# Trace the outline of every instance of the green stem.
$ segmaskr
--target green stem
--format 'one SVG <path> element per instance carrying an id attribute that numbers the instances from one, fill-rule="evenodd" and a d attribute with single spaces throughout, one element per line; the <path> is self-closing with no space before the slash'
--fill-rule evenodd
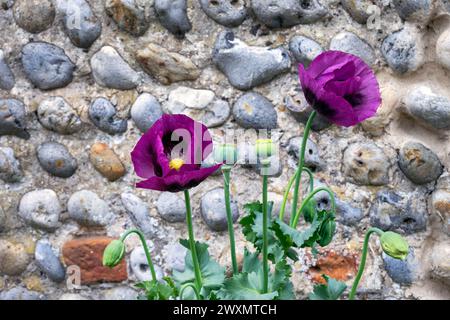
<path id="1" fill-rule="evenodd" d="M 334 194 L 329 188 L 325 187 L 320 187 L 309 193 L 303 202 L 299 210 L 297 211 L 295 216 L 291 225 L 291 227 L 296 228 L 299 219 L 302 212 L 307 204 L 314 196 L 316 194 L 319 192 L 323 191 L 327 192 L 330 196 L 332 204 L 332 208 L 331 208 L 333 212 L 336 212 L 336 207 Z"/>
<path id="2" fill-rule="evenodd" d="M 300 172 L 297 169 L 295 173 L 290 179 L 287 186 L 286 190 L 284 194 L 282 203 L 279 214 L 279 220 L 283 221 L 285 213 L 285 209 L 289 194 L 293 184 L 294 180 Z M 308 173 L 310 180 L 310 192 L 312 192 L 314 188 L 314 179 L 312 171 L 308 168 L 304 167 L 302 171 L 304 171 Z"/>
<path id="3" fill-rule="evenodd" d="M 120 239 L 123 243 L 127 237 L 131 234 L 134 233 L 138 235 L 142 244 L 147 260 L 153 281 L 157 281 L 156 273 L 155 270 L 151 257 L 150 252 L 147 245 L 144 234 L 139 230 L 135 229 L 134 229 L 126 231 L 121 237 Z"/>
<path id="4" fill-rule="evenodd" d="M 313 121 L 316 115 L 316 111 L 312 111 L 305 126 L 302 143 L 299 158 L 298 167 L 296 171 L 300 173 L 296 176 L 294 190 L 294 196 L 292 202 L 291 219 L 290 221 L 292 226 L 294 219 L 293 221 L 296 211 L 297 213 L 297 209 L 299 190 L 301 177 L 301 173 L 303 169 L 304 165 L 304 159 L 306 146 L 310 131 Z"/>
<path id="5" fill-rule="evenodd" d="M 270 164 L 264 163 L 265 160 L 263 160 L 263 196 L 262 194 L 263 200 L 263 246 L 262 250 L 263 258 L 263 293 L 267 293 L 268 291 L 269 274 L 268 255 L 268 218 L 269 220 L 268 213 L 268 174 L 267 170 Z"/>
<path id="6" fill-rule="evenodd" d="M 202 287 L 202 278 L 201 271 L 197 255 L 196 245 L 194 235 L 192 219 L 192 214 L 190 200 L 189 191 L 185 189 L 184 193 L 185 197 L 186 213 L 186 218 L 188 230 L 190 250 L 191 252 L 195 276 L 195 282 L 197 290 L 200 291 Z"/>
<path id="7" fill-rule="evenodd" d="M 239 274 L 237 259 L 236 258 L 235 239 L 233 223 L 233 218 L 231 210 L 230 193 L 230 177 L 231 167 L 227 165 L 222 166 L 222 171 L 224 179 L 224 192 L 226 209 L 227 219 L 228 230 L 230 243 L 231 258 L 233 271 L 233 274 Z"/>
<path id="8" fill-rule="evenodd" d="M 181 300 L 183 300 L 183 297 L 185 289 L 189 287 L 193 290 L 196 296 L 197 300 L 201 300 L 201 297 L 197 288 L 194 284 L 190 283 L 187 283 L 181 288 L 180 293 L 179 295 Z"/>
<path id="9" fill-rule="evenodd" d="M 370 228 L 366 233 L 364 241 L 362 254 L 360 263 L 357 275 L 355 279 L 349 296 L 349 300 L 354 300 L 355 294 L 356 296 L 356 291 L 364 271 L 367 256 L 369 240 L 372 233 L 376 233 L 381 236 L 383 233 L 383 231 L 377 228 Z"/>

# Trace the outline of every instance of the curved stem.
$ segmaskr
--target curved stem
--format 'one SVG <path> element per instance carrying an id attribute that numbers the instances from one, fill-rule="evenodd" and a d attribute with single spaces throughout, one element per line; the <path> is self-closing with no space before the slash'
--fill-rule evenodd
<path id="1" fill-rule="evenodd" d="M 235 238 L 233 224 L 233 218 L 231 210 L 230 193 L 230 177 L 231 167 L 223 166 L 222 171 L 224 179 L 224 191 L 227 219 L 228 230 L 230 243 L 231 260 L 232 262 L 233 274 L 238 274 L 239 271 L 237 262 L 235 244 Z"/>
<path id="2" fill-rule="evenodd" d="M 190 287 L 194 292 L 196 296 L 197 300 L 201 300 L 201 297 L 197 288 L 194 284 L 190 283 L 187 283 L 181 288 L 180 293 L 179 295 L 181 300 L 183 300 L 183 295 L 186 288 Z"/>
<path id="3" fill-rule="evenodd" d="M 283 197 L 283 200 L 280 209 L 279 216 L 279 220 L 283 221 L 285 213 L 285 209 L 290 190 L 291 190 L 294 180 L 297 176 L 299 174 L 300 170 L 296 170 L 295 174 L 291 177 L 289 181 Z M 304 167 L 302 171 L 304 171 L 308 173 L 310 181 L 310 192 L 312 192 L 314 188 L 314 179 L 312 171 L 308 168 Z"/>
<path id="4" fill-rule="evenodd" d="M 185 197 L 186 213 L 186 218 L 188 230 L 189 238 L 189 242 L 192 258 L 194 269 L 196 286 L 198 291 L 200 291 L 202 287 L 202 278 L 201 271 L 197 255 L 196 245 L 194 235 L 192 219 L 192 214 L 190 200 L 189 191 L 185 189 L 184 193 Z"/>
<path id="5" fill-rule="evenodd" d="M 138 235 L 141 241 L 147 260 L 153 281 L 157 281 L 156 273 L 155 270 L 151 257 L 150 252 L 147 245 L 144 234 L 139 230 L 135 229 L 127 230 L 121 237 L 120 239 L 123 243 L 127 237 L 131 234 L 134 233 Z"/>
<path id="6" fill-rule="evenodd" d="M 336 211 L 336 207 L 334 194 L 329 188 L 325 187 L 320 187 L 309 193 L 308 195 L 302 203 L 301 207 L 300 207 L 295 216 L 291 225 L 291 227 L 296 228 L 299 219 L 302 212 L 307 204 L 314 196 L 316 194 L 319 192 L 323 191 L 327 192 L 330 196 L 332 204 L 332 211 L 334 212 Z"/>
<path id="7" fill-rule="evenodd" d="M 299 161 L 297 171 L 300 173 L 296 177 L 295 181 L 294 192 L 294 196 L 292 202 L 291 219 L 290 221 L 292 226 L 294 219 L 295 214 L 297 211 L 298 198 L 301 176 L 301 171 L 303 170 L 304 162 L 304 158 L 306 146 L 312 123 L 316 115 L 316 111 L 312 111 L 305 126 L 302 143 L 300 152 L 299 157 Z"/>
<path id="8" fill-rule="evenodd" d="M 263 260 L 263 293 L 267 293 L 268 291 L 269 268 L 268 261 L 268 202 L 268 176 L 267 169 L 269 165 L 267 164 L 263 164 L 263 196 L 262 194 L 263 200 L 263 246 L 262 250 Z"/>
<path id="9" fill-rule="evenodd" d="M 377 233 L 378 235 L 382 235 L 383 231 L 377 228 L 370 228 L 366 233 L 364 241 L 362 254 L 360 263 L 357 275 L 355 279 L 349 296 L 349 300 L 354 300 L 355 294 L 356 296 L 356 291 L 364 271 L 367 256 L 369 240 L 372 233 Z"/>

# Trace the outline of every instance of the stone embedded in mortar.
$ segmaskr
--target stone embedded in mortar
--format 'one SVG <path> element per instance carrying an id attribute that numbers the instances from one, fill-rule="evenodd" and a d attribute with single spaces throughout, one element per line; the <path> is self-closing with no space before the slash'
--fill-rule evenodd
<path id="1" fill-rule="evenodd" d="M 133 89 L 138 85 L 140 78 L 137 72 L 131 68 L 127 62 L 122 57 L 112 46 L 104 46 L 91 57 L 90 63 L 94 80 L 101 86 L 114 89 L 123 90 L 128 90 Z"/>
<path id="2" fill-rule="evenodd" d="M 377 193 L 376 197 L 369 210 L 370 220 L 371 225 L 386 231 L 390 230 L 397 231 L 401 230 L 407 234 L 410 234 L 423 231 L 426 229 L 427 223 L 427 207 L 425 195 L 418 193 L 407 193 L 386 189 Z"/>
<path id="3" fill-rule="evenodd" d="M 173 193 L 167 192 L 162 192 L 159 197 L 157 201 L 156 205 L 158 212 L 163 219 L 169 222 L 173 223 L 180 222 L 184 222 L 186 218 L 186 209 L 185 205 L 184 200 L 177 195 Z"/>
<path id="4" fill-rule="evenodd" d="M 357 260 L 354 254 L 339 253 L 331 250 L 325 250 L 320 252 L 317 258 L 317 261 L 314 266 L 311 267 L 308 272 L 312 277 L 312 281 L 319 283 L 324 283 L 323 274 L 340 281 L 344 281 L 348 280 L 353 277 L 356 273 L 357 269 Z"/>
<path id="5" fill-rule="evenodd" d="M 399 110 L 415 119 L 416 121 L 425 126 L 432 129 L 445 130 L 450 130 L 450 100 L 433 92 L 428 86 L 417 86 L 408 92 L 403 98 L 399 107 Z"/>
<path id="6" fill-rule="evenodd" d="M 277 128 L 277 113 L 273 104 L 267 98 L 256 92 L 250 92 L 244 94 L 238 98 L 233 107 L 232 113 L 235 120 L 242 128 L 267 129 L 273 129 Z"/>
<path id="7" fill-rule="evenodd" d="M 168 100 L 165 107 L 170 114 L 184 114 L 204 124 L 208 127 L 216 127 L 225 123 L 230 116 L 231 110 L 227 101 L 217 99 L 213 91 L 194 89 L 182 86 L 173 90 L 169 93 Z"/>
<path id="8" fill-rule="evenodd" d="M 224 189 L 220 188 L 216 188 L 206 193 L 202 196 L 201 203 L 201 214 L 204 221 L 211 230 L 216 231 L 222 231 L 227 230 L 227 219 L 224 194 Z M 237 202 L 231 200 L 231 210 L 232 214 L 233 222 L 236 222 L 239 217 L 239 212 Z"/>
<path id="9" fill-rule="evenodd" d="M 362 185 L 370 185 L 377 186 L 389 184 L 389 170 L 391 166 L 390 161 L 382 149 L 372 142 L 360 142 L 352 144 L 345 150 L 343 160 L 343 173 L 348 177 L 351 182 Z"/>
<path id="10" fill-rule="evenodd" d="M 153 3 L 153 1 L 149 1 L 121 0 L 105 0 L 105 12 L 111 17 L 121 30 L 125 31 L 136 37 L 142 36 L 149 28 L 150 24 L 146 16 L 146 11 L 148 11 Z"/>
<path id="11" fill-rule="evenodd" d="M 14 1 L 16 0 L 0 0 L 0 7 L 4 9 L 5 10 L 7 10 L 11 8 L 14 5 Z"/>
<path id="12" fill-rule="evenodd" d="M 67 86 L 73 80 L 73 73 L 76 67 L 75 65 L 65 53 L 65 51 L 61 48 L 52 44 L 44 42 L 31 42 L 22 47 L 22 64 L 27 78 L 37 87 L 42 90 L 48 90 L 60 88 Z"/>
<path id="13" fill-rule="evenodd" d="M 24 246 L 19 243 L 13 243 L 7 240 L 0 239 L 0 275 L 17 276 L 23 273 L 26 269 L 29 263 L 29 258 Z"/>
<path id="14" fill-rule="evenodd" d="M 8 64 L 5 58 L 5 56 L 4 51 L 0 49 L 0 89 L 9 91 L 10 90 L 15 86 L 15 77 Z"/>
<path id="15" fill-rule="evenodd" d="M 448 69 L 450 69 L 450 28 L 448 28 L 441 34 L 436 42 L 436 61 L 441 65 Z"/>
<path id="16" fill-rule="evenodd" d="M 126 119 L 122 119 L 117 117 L 117 112 L 115 106 L 108 100 L 104 98 L 96 98 L 91 104 L 88 111 L 90 120 L 101 130 L 111 135 L 120 134 L 126 132 L 128 125 Z"/>
<path id="17" fill-rule="evenodd" d="M 53 190 L 47 189 L 43 189 L 41 190 L 35 190 L 27 193 L 21 198 L 18 209 L 18 215 L 28 224 L 36 228 L 48 231 L 54 231 L 60 224 L 59 219 L 62 209 L 60 202 L 57 195 Z"/>
<path id="18" fill-rule="evenodd" d="M 120 286 L 118 287 L 117 287 L 105 290 L 104 291 L 101 297 L 102 300 L 111 301 L 134 301 L 138 298 L 139 294 L 137 291 L 130 287 L 126 286 Z"/>
<path id="19" fill-rule="evenodd" d="M 121 282 L 127 280 L 128 276 L 126 262 L 124 258 L 116 267 L 112 268 L 103 266 L 102 261 L 104 249 L 114 239 L 105 237 L 93 237 L 91 238 L 85 238 L 70 240 L 64 243 L 62 250 L 63 259 L 66 266 L 76 265 L 80 268 L 81 276 L 81 284 L 91 284 L 99 282 Z"/>
<path id="20" fill-rule="evenodd" d="M 173 271 L 174 270 L 181 272 L 183 272 L 185 267 L 185 257 L 187 253 L 188 252 L 186 248 L 179 243 L 177 242 L 175 243 L 168 244 L 165 248 L 166 252 L 165 258 L 166 264 L 168 269 Z"/>
<path id="21" fill-rule="evenodd" d="M 54 5 L 52 0 L 16 0 L 13 7 L 14 19 L 17 24 L 23 29 L 31 33 L 39 33 L 49 28 L 52 24 L 55 18 L 56 13 Z"/>
<path id="22" fill-rule="evenodd" d="M 23 173 L 19 161 L 15 157 L 13 149 L 8 147 L 0 147 L 0 179 L 7 183 L 13 183 L 20 182 L 23 177 Z"/>
<path id="23" fill-rule="evenodd" d="M 364 218 L 364 212 L 360 208 L 352 206 L 352 205 L 337 198 L 336 201 L 336 220 L 341 223 L 348 226 L 357 226 L 360 221 Z"/>
<path id="24" fill-rule="evenodd" d="M 398 165 L 408 179 L 417 184 L 425 184 L 431 182 L 436 181 L 443 172 L 443 166 L 436 154 L 422 144 L 417 142 L 411 142 L 411 141 L 404 144 L 400 150 Z"/>
<path id="25" fill-rule="evenodd" d="M 7 228 L 7 217 L 5 212 L 4 210 L 0 205 L 0 233 L 6 230 Z"/>
<path id="26" fill-rule="evenodd" d="M 163 115 L 162 107 L 156 98 L 152 95 L 148 93 L 142 93 L 136 100 L 133 104 L 130 112 L 131 116 L 137 127 L 140 131 L 144 133 L 151 128 L 154 123 Z"/>
<path id="27" fill-rule="evenodd" d="M 199 0 L 202 9 L 208 17 L 212 19 L 216 22 L 227 27 L 236 27 L 240 25 L 247 17 L 247 9 L 245 1 L 241 0 Z"/>
<path id="28" fill-rule="evenodd" d="M 363 40 L 353 33 L 344 31 L 344 32 L 339 33 L 332 38 L 330 44 L 330 50 L 335 50 L 344 52 L 352 54 L 360 58 L 369 65 L 373 65 L 376 58 L 375 53 L 373 49 L 367 42 Z"/>
<path id="29" fill-rule="evenodd" d="M 285 96 L 285 103 L 286 107 L 297 121 L 302 123 L 306 125 L 307 121 L 308 121 L 309 117 L 313 110 L 311 106 L 307 102 L 302 91 L 293 97 L 289 96 Z M 319 114 L 317 114 L 312 123 L 311 129 L 314 131 L 320 131 L 325 129 L 331 126 L 331 123 L 324 117 Z"/>
<path id="30" fill-rule="evenodd" d="M 152 276 L 150 272 L 150 268 L 147 260 L 145 252 L 143 247 L 139 246 L 134 249 L 133 250 L 130 255 L 130 266 L 133 273 L 139 281 L 152 281 Z M 158 265 L 154 265 L 157 281 L 161 281 L 163 277 L 163 270 Z"/>
<path id="31" fill-rule="evenodd" d="M 450 237 L 450 176 L 446 176 L 440 178 L 437 183 L 436 187 L 431 196 L 430 201 L 430 207 L 431 213 L 434 219 L 439 221 L 439 224 L 442 224 L 441 230 Z"/>
<path id="32" fill-rule="evenodd" d="M 264 24 L 272 28 L 288 28 L 300 24 L 309 24 L 314 23 L 324 18 L 328 11 L 319 0 L 251 0 L 251 8 L 257 19 Z"/>
<path id="33" fill-rule="evenodd" d="M 281 47 L 273 49 L 268 47 L 262 47 L 250 46 L 235 37 L 234 33 L 230 31 L 224 31 L 219 34 L 216 41 L 213 52 L 213 61 L 218 69 L 226 75 L 231 85 L 241 90 L 248 90 L 254 87 L 261 85 L 270 81 L 277 76 L 290 70 L 291 65 L 291 61 L 287 50 Z"/>
<path id="34" fill-rule="evenodd" d="M 407 256 L 406 260 L 396 259 L 389 256 L 384 253 L 384 251 L 382 255 L 384 263 L 384 267 L 386 271 L 392 280 L 397 283 L 404 285 L 409 285 L 413 283 L 417 279 L 418 275 L 418 262 L 415 257 L 413 248 L 411 248 Z"/>
<path id="35" fill-rule="evenodd" d="M 146 236 L 150 237 L 154 236 L 155 231 L 153 225 L 154 223 L 151 217 L 149 208 L 147 204 L 142 200 L 138 197 L 131 193 L 121 193 L 121 199 L 122 203 L 134 225 L 142 231 Z"/>
<path id="36" fill-rule="evenodd" d="M 50 279 L 56 282 L 62 282 L 65 278 L 65 270 L 60 260 L 56 251 L 50 244 L 47 240 L 41 239 L 36 243 L 35 254 L 35 261 L 41 271 L 45 273 Z"/>
<path id="37" fill-rule="evenodd" d="M 354 20 L 361 24 L 366 24 L 369 17 L 374 13 L 370 8 L 375 5 L 373 0 L 340 0 L 343 7 L 350 15 Z"/>
<path id="38" fill-rule="evenodd" d="M 23 139 L 29 139 L 30 135 L 26 129 L 26 119 L 27 115 L 26 111 L 25 106 L 21 101 L 14 99 L 0 99 L 0 136 L 7 135 L 11 135 L 16 136 Z"/>
<path id="39" fill-rule="evenodd" d="M 303 36 L 294 36 L 289 43 L 289 49 L 296 61 L 302 64 L 306 67 L 319 55 L 324 51 L 321 45 L 315 41 L 307 37 Z"/>
<path id="40" fill-rule="evenodd" d="M 68 135 L 79 131 L 82 127 L 82 123 L 77 113 L 65 99 L 61 97 L 49 97 L 41 102 L 38 107 L 37 112 L 38 119 L 42 126 L 49 130 L 54 131 L 60 134 L 64 134 Z"/>
<path id="41" fill-rule="evenodd" d="M 180 39 L 184 38 L 185 34 L 191 30 L 192 26 L 189 20 L 187 13 L 187 0 L 155 0 L 154 7 L 161 25 L 167 29 L 170 32 L 175 35 L 175 37 Z"/>
<path id="42" fill-rule="evenodd" d="M 75 173 L 78 168 L 78 164 L 76 159 L 74 158 L 65 145 L 55 142 L 45 142 L 38 147 L 36 153 L 39 163 L 43 169 L 52 175 L 62 178 L 69 178 Z"/>
<path id="43" fill-rule="evenodd" d="M 110 181 L 113 182 L 125 175 L 126 171 L 124 166 L 117 155 L 114 152 L 107 144 L 98 142 L 91 146 L 90 154 L 89 158 L 95 169 Z"/>
<path id="44" fill-rule="evenodd" d="M 412 27 L 406 27 L 389 35 L 383 40 L 381 47 L 381 52 L 390 68 L 399 74 L 403 74 L 415 71 L 423 65 L 424 61 L 424 47 L 421 35 L 419 34 L 417 30 Z"/>
<path id="45" fill-rule="evenodd" d="M 65 300 L 73 301 L 73 300 L 77 301 L 92 300 L 87 297 L 79 294 L 73 293 L 64 293 L 59 297 L 59 301 L 60 300 L 66 301 Z"/>
<path id="46" fill-rule="evenodd" d="M 324 164 L 320 157 L 317 145 L 309 138 L 306 145 L 304 161 L 305 161 L 305 166 L 313 170 L 319 170 L 324 167 Z M 298 159 L 300 152 L 303 136 L 293 136 L 288 141 L 287 148 L 288 154 L 294 156 L 295 160 L 299 160 Z"/>
<path id="47" fill-rule="evenodd" d="M 257 159 L 257 160 L 256 164 L 251 164 L 250 167 L 261 176 L 265 174 L 266 174 L 270 177 L 280 177 L 282 173 L 283 169 L 283 164 L 281 160 L 280 159 L 279 155 L 274 155 L 268 158 L 269 164 L 268 168 L 266 170 L 262 165 L 260 159 Z"/>
<path id="48" fill-rule="evenodd" d="M 442 283 L 447 284 L 445 285 L 450 286 L 450 241 L 446 240 L 448 241 L 437 242 L 431 250 L 429 250 L 430 254 L 431 262 L 431 276 L 436 279 Z"/>
<path id="49" fill-rule="evenodd" d="M 201 72 L 195 64 L 188 58 L 176 52 L 171 52 L 164 48 L 153 43 L 148 43 L 144 48 L 137 51 L 136 58 L 145 72 L 154 77 L 160 82 L 165 85 L 168 85 L 175 82 L 190 80 L 195 80 L 199 77 Z"/>
<path id="50" fill-rule="evenodd" d="M 113 220 L 114 216 L 106 202 L 98 197 L 97 193 L 87 190 L 81 190 L 72 195 L 69 200 L 67 206 L 69 217 L 81 225 L 89 227 L 103 227 L 109 224 Z"/>
<path id="51" fill-rule="evenodd" d="M 86 0 L 59 0 L 58 4 L 63 16 L 63 21 L 66 34 L 74 45 L 78 47 L 87 49 L 92 45 L 101 34 L 102 28 L 101 22 L 93 12 L 89 4 Z"/>
<path id="52" fill-rule="evenodd" d="M 435 10 L 436 0 L 392 0 L 394 7 L 398 14 L 402 19 L 410 22 L 414 22 L 418 23 L 425 24 L 434 17 Z"/>
<path id="53" fill-rule="evenodd" d="M 36 300 L 46 300 L 46 296 L 43 294 L 39 292 L 28 290 L 22 287 L 16 287 L 0 292 L 0 300 L 9 300 L 7 301 L 16 300 L 20 301 L 29 300 L 31 301 Z"/>

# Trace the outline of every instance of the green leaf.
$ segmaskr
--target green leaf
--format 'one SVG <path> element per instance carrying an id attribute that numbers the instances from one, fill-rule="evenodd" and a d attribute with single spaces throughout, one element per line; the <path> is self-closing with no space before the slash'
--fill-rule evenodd
<path id="1" fill-rule="evenodd" d="M 309 300 L 336 300 L 340 298 L 340 297 L 347 288 L 346 284 L 335 279 L 329 277 L 323 274 L 323 278 L 327 281 L 327 285 L 322 284 L 314 286 L 314 291 L 309 296 Z"/>
<path id="2" fill-rule="evenodd" d="M 222 285 L 225 279 L 225 268 L 221 267 L 218 263 L 211 258 L 208 251 L 208 245 L 200 242 L 196 242 L 196 249 L 201 271 L 203 288 L 201 294 L 204 296 L 208 296 L 211 290 L 219 289 Z M 180 243 L 188 249 L 185 258 L 185 269 L 181 272 L 174 270 L 172 275 L 179 288 L 188 283 L 192 283 L 195 284 L 195 276 L 194 267 L 188 241 L 186 240 L 180 240 Z M 186 290 L 186 297 L 194 298 L 192 290 Z M 191 294 L 188 295 L 189 291 Z"/>
<path id="3" fill-rule="evenodd" d="M 164 279 L 166 283 L 164 283 L 152 280 L 150 281 L 144 281 L 137 284 L 136 287 L 144 290 L 144 294 L 138 297 L 139 300 L 167 300 L 172 297 L 178 297 L 178 292 L 172 279 L 165 277 Z"/>
<path id="4" fill-rule="evenodd" d="M 322 220 L 319 220 L 318 215 L 316 215 L 311 225 L 304 231 L 300 231 L 291 227 L 282 221 L 277 219 L 274 223 L 274 228 L 277 238 L 279 239 L 282 246 L 286 250 L 294 246 L 299 248 L 308 247 L 312 246 L 318 238 L 317 232 L 321 225 Z"/>

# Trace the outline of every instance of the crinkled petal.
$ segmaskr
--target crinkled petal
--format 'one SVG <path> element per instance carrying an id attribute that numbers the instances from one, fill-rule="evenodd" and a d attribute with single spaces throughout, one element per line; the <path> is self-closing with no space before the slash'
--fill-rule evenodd
<path id="1" fill-rule="evenodd" d="M 354 61 L 355 58 L 360 59 L 355 56 L 339 51 L 325 51 L 314 59 L 311 63 L 307 71 L 309 72 L 310 77 L 315 79 L 320 77 L 321 75 L 331 73 L 341 68 L 350 62 Z"/>

